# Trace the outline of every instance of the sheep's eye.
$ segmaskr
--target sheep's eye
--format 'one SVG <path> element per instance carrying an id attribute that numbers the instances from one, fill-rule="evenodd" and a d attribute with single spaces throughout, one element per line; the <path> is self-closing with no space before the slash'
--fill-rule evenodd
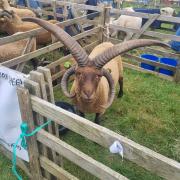
<path id="1" fill-rule="evenodd" d="M 83 74 L 82 76 L 82 73 L 78 72 L 77 74 L 76 72 L 76 76 L 79 78 L 82 78 Z"/>
<path id="2" fill-rule="evenodd" d="M 95 80 L 99 80 L 100 77 L 97 75 L 96 74 Z"/>

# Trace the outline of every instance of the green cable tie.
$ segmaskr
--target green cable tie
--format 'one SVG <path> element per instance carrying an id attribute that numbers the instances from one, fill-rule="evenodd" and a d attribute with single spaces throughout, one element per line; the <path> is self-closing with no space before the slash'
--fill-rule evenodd
<path id="1" fill-rule="evenodd" d="M 71 67 L 71 62 L 68 61 L 64 63 L 64 67 L 67 69 Z"/>

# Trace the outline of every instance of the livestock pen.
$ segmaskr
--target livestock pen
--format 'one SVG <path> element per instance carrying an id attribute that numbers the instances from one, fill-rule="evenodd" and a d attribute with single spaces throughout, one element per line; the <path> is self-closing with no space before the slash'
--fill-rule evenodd
<path id="1" fill-rule="evenodd" d="M 95 177 L 102 179 L 126 179 L 124 175 L 131 179 L 143 179 L 143 177 L 149 179 L 159 179 L 158 176 L 168 179 L 178 179 L 180 172 L 180 166 L 178 156 L 178 150 L 176 150 L 176 156 L 172 155 L 169 145 L 172 139 L 166 137 L 168 142 L 163 141 L 162 137 L 166 129 L 169 136 L 173 133 L 178 145 L 178 124 L 177 120 L 178 116 L 172 116 L 174 121 L 169 123 L 175 131 L 173 132 L 167 127 L 163 127 L 161 120 L 155 116 L 145 117 L 156 112 L 151 106 L 146 112 L 143 117 L 147 125 L 150 123 L 157 123 L 158 127 L 145 126 L 141 126 L 140 115 L 136 114 L 138 118 L 134 121 L 134 117 L 126 117 L 128 109 L 126 108 L 127 101 L 132 105 L 128 108 L 136 109 L 134 101 L 142 102 L 137 100 L 138 93 L 151 93 L 145 90 L 140 81 L 149 81 L 149 88 L 157 86 L 157 89 L 163 86 L 166 88 L 166 96 L 172 88 L 176 94 L 172 94 L 171 100 L 175 103 L 175 98 L 179 98 L 178 91 L 178 86 L 171 82 L 166 84 L 165 80 L 161 81 L 158 77 L 144 75 L 135 71 L 125 71 L 127 85 L 126 98 L 119 103 L 116 101 L 105 117 L 106 123 L 102 121 L 102 125 L 110 129 L 104 128 L 78 116 L 73 115 L 53 105 L 54 101 L 64 98 L 59 92 L 59 86 L 52 88 L 52 81 L 62 76 L 64 70 L 51 75 L 48 69 L 39 67 L 37 71 L 30 72 L 29 77 L 25 82 L 25 89 L 20 88 L 18 92 L 20 101 L 24 120 L 28 121 L 30 132 L 37 125 L 47 119 L 54 121 L 56 125 L 59 124 L 65 126 L 76 133 L 71 132 L 65 137 L 58 137 L 58 134 L 49 127 L 47 131 L 42 130 L 36 136 L 27 139 L 28 143 L 30 162 L 28 165 L 18 158 L 18 164 L 28 175 L 34 179 L 39 179 L 43 176 L 48 179 L 51 177 L 49 173 L 59 178 L 60 177 L 68 179 L 75 179 L 74 175 L 81 179 L 95 179 Z M 77 40 L 94 34 L 96 38 L 88 44 L 83 48 L 89 50 L 101 42 L 108 40 L 116 43 L 120 40 L 107 37 L 107 33 L 108 15 L 109 11 L 117 12 L 117 10 L 106 8 L 91 7 L 84 5 L 75 5 L 85 9 L 89 9 L 101 12 L 98 20 L 88 20 L 89 23 L 95 25 L 93 29 L 81 33 L 75 36 Z M 63 46 L 59 41 L 48 46 L 6 62 L 1 65 L 12 67 L 30 60 L 31 58 L 39 56 Z M 116 155 L 110 155 L 107 148 L 116 140 L 120 141 L 124 149 L 124 162 Z M 16 35 L 9 37 L 1 38 L 0 45 L 10 42 L 29 37 L 36 36 L 37 32 L 44 31 L 41 29 L 23 33 L 22 35 Z M 179 67 L 169 69 L 176 71 L 176 77 L 171 77 L 162 75 L 157 72 L 146 71 L 137 66 L 130 64 L 131 60 L 127 62 L 124 62 L 124 66 L 133 69 L 154 74 L 169 80 L 178 80 Z M 151 52 L 167 56 L 174 57 L 179 59 L 178 55 L 171 52 L 149 48 L 143 48 L 142 52 L 147 50 Z M 47 68 L 52 69 L 61 65 L 67 60 L 73 58 L 70 54 L 47 65 Z M 81 21 L 86 21 L 87 16 L 84 16 L 58 23 L 65 26 Z M 172 158 L 178 161 L 170 159 L 134 142 L 134 141 L 152 148 L 152 149 Z M 168 112 L 178 113 L 178 103 L 176 103 L 173 108 L 168 110 Z M 69 161 L 71 161 L 79 166 L 89 172 L 92 176 L 72 165 Z M 114 114 L 122 114 L 121 123 L 116 120 Z M 143 167 L 151 172 L 149 175 L 143 168 L 138 169 L 133 163 Z M 138 90 L 132 89 L 138 81 L 141 86 Z M 150 94 L 154 100 L 162 92 L 154 92 L 154 96 Z M 142 34 L 153 36 L 146 30 L 141 30 Z M 169 39 L 178 38 L 173 35 L 163 35 Z M 7 156 L 7 150 L 0 146 L 2 152 Z M 137 55 L 129 54 L 130 59 L 136 59 Z M 156 63 L 155 65 L 165 68 L 169 66 Z M 179 22 L 179 19 L 171 17 L 173 21 Z M 137 128 L 141 135 L 132 130 Z M 160 114 L 165 121 L 166 117 L 161 112 Z M 144 133 L 148 133 L 146 139 L 143 139 Z M 158 136 L 152 137 L 150 132 L 154 133 Z M 170 99 L 169 95 L 165 101 L 161 100 L 163 103 Z M 153 32 L 156 37 L 160 35 L 156 32 Z M 130 137 L 133 141 L 119 134 Z M 119 10 L 118 13 L 128 13 Z M 73 175 L 69 174 L 67 171 L 71 171 Z M 145 127 L 143 132 L 140 128 Z M 151 142 L 147 141 L 149 136 Z M 112 27 L 116 29 L 122 27 Z M 147 61 L 138 57 L 142 61 Z M 122 109 L 118 106 L 122 104 Z M 158 147 L 158 143 L 163 144 Z M 58 155 L 65 157 L 60 157 L 60 162 Z M 147 131 L 148 127 L 152 129 Z M 111 122 L 115 121 L 115 125 Z M 50 151 L 50 156 L 47 152 Z M 66 171 L 63 170 L 63 165 Z M 113 170 L 107 167 L 110 166 Z M 140 33 L 134 32 L 138 35 Z M 107 165 L 105 167 L 102 163 Z M 91 155 L 94 159 L 90 158 Z M 114 132 L 108 129 L 114 130 Z M 144 176 L 139 174 L 145 174 Z"/>

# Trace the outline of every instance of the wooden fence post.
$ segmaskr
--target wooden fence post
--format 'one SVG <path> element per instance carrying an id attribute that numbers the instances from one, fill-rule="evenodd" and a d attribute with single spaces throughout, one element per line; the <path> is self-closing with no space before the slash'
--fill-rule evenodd
<path id="1" fill-rule="evenodd" d="M 179 59 L 178 63 L 175 74 L 174 79 L 176 83 L 180 83 L 180 61 Z"/>
<path id="2" fill-rule="evenodd" d="M 25 4 L 29 9 L 30 7 L 30 5 L 29 0 L 25 0 Z"/>
<path id="3" fill-rule="evenodd" d="M 107 37 L 104 35 L 104 31 L 106 35 L 107 33 L 107 36 L 109 36 L 109 31 L 108 33 L 109 29 L 105 29 L 106 27 L 109 28 L 106 26 L 109 26 L 110 18 L 110 14 L 111 6 L 107 5 L 109 6 L 104 6 L 103 11 L 101 17 L 102 15 L 101 22 L 102 28 L 101 32 L 102 30 L 102 35 L 100 36 L 102 36 L 100 40 L 102 42 L 107 41 L 108 37 Z"/>
<path id="4" fill-rule="evenodd" d="M 36 40 L 36 38 L 32 37 L 30 38 L 29 38 L 23 51 L 21 55 L 22 55 L 26 54 L 30 52 Z M 16 70 L 22 72 L 24 67 L 27 62 L 23 62 L 23 63 L 18 64 L 16 68 Z"/>
<path id="5" fill-rule="evenodd" d="M 32 81 L 28 79 L 26 79 L 24 83 L 24 86 L 29 90 L 30 94 L 34 95 L 38 97 L 41 97 L 40 85 L 36 82 Z M 38 125 L 40 125 L 44 123 L 44 119 L 43 116 L 42 116 L 39 114 L 35 113 L 34 116 L 34 122 Z M 41 154 L 42 154 L 46 157 L 48 157 L 48 148 L 43 145 L 39 144 L 39 147 L 38 145 Z M 51 177 L 50 174 L 46 171 L 42 172 L 42 174 L 48 179 L 52 178 Z"/>
<path id="6" fill-rule="evenodd" d="M 106 6 L 105 9 L 105 26 L 104 27 L 106 28 L 105 33 L 106 31 L 106 35 L 103 40 L 104 41 L 108 41 L 110 34 L 109 24 L 110 22 L 110 11 L 112 7 L 110 6 Z"/>
<path id="7" fill-rule="evenodd" d="M 52 0 L 51 3 L 53 9 L 54 19 L 57 20 L 56 9 L 56 0 Z"/>
<path id="8" fill-rule="evenodd" d="M 104 25 L 105 25 L 105 7 L 104 5 L 100 14 L 100 17 L 99 24 L 101 28 L 100 31 L 99 40 L 101 44 L 103 41 Z"/>
<path id="9" fill-rule="evenodd" d="M 150 26 L 155 20 L 157 20 L 160 15 L 161 14 L 153 14 L 151 15 L 150 16 L 150 17 L 146 23 L 141 27 L 140 32 L 139 32 L 132 37 L 132 39 L 138 39 L 142 36 L 140 35 L 144 35 L 143 34 Z"/>
<path id="10" fill-rule="evenodd" d="M 29 92 L 27 89 L 20 87 L 17 89 L 17 93 L 19 101 L 20 108 L 22 120 L 28 124 L 29 132 L 32 132 L 34 129 L 35 128 L 34 121 L 33 113 L 31 105 L 30 97 Z M 29 158 L 30 171 L 32 176 L 32 179 L 37 180 L 41 180 L 42 178 L 41 167 L 40 169 L 39 155 L 37 141 L 36 135 L 34 135 L 32 136 L 27 138 L 27 142 L 28 146 L 27 145 L 28 150 Z"/>

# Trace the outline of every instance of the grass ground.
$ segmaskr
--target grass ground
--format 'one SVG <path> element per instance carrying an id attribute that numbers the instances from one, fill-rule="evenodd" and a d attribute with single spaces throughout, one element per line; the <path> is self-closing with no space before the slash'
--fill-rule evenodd
<path id="1" fill-rule="evenodd" d="M 101 125 L 106 127 L 129 138 L 166 156 L 180 162 L 180 113 L 179 109 L 180 105 L 180 85 L 160 79 L 152 75 L 144 74 L 131 70 L 126 69 L 124 77 L 124 95 L 122 99 L 116 99 L 111 107 L 107 111 L 102 118 Z M 66 136 L 62 137 L 65 141 L 101 162 L 102 162 L 132 180 L 157 180 L 162 179 L 145 170 L 126 160 L 122 161 L 119 156 L 110 154 L 108 150 L 72 132 L 68 132 Z M 11 172 L 11 162 L 1 155 L 0 156 L 0 180 L 15 180 Z M 70 163 L 69 161 L 65 160 L 65 168 L 73 174 L 83 180 L 94 180 L 96 178 Z M 56 100 L 67 100 L 62 94 L 58 87 L 54 91 Z M 88 115 L 86 118 L 92 120 L 94 116 Z M 26 177 L 24 173 L 22 177 Z"/>

